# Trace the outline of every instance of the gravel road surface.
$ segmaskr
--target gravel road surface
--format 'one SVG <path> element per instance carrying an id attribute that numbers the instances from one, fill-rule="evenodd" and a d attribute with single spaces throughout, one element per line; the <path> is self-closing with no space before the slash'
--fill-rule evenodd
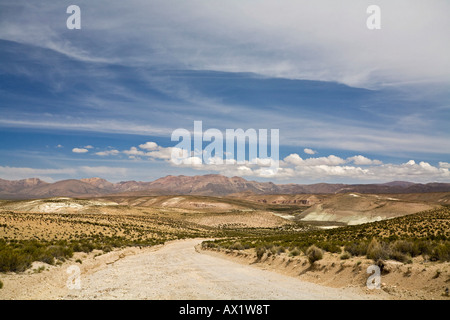
<path id="1" fill-rule="evenodd" d="M 167 299 L 233 299 L 248 300 L 267 299 L 271 300 L 312 299 L 363 299 L 368 298 L 355 289 L 351 288 L 339 289 L 327 287 L 307 282 L 250 265 L 245 265 L 220 256 L 198 252 L 195 248 L 202 240 L 195 239 L 171 242 L 157 250 L 145 252 L 123 258 L 107 265 L 102 269 L 81 278 L 81 289 L 73 290 L 62 298 L 67 299 L 148 299 L 152 300 Z"/>

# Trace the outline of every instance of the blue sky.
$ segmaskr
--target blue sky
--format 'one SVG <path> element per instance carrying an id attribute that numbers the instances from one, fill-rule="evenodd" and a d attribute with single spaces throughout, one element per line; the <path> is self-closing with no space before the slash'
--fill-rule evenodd
<path id="1" fill-rule="evenodd" d="M 47 181 L 98 176 L 112 181 L 135 180 L 150 181 L 165 175 L 218 173 L 263 181 L 307 183 L 322 182 L 366 183 L 402 180 L 421 182 L 450 182 L 450 79 L 449 3 L 445 1 L 377 1 L 381 9 L 381 30 L 368 30 L 366 25 L 368 1 L 347 1 L 338 5 L 333 1 L 272 1 L 238 0 L 144 1 L 42 1 L 0 1 L 0 179 L 39 177 Z M 192 130 L 195 120 L 202 121 L 204 129 L 280 129 L 280 170 L 270 174 L 251 164 L 230 166 L 197 164 L 177 166 L 170 161 L 169 155 L 176 142 L 171 141 L 171 133 L 178 128 Z M 67 6 L 77 4 L 81 10 L 81 30 L 70 30 L 66 28 Z"/>

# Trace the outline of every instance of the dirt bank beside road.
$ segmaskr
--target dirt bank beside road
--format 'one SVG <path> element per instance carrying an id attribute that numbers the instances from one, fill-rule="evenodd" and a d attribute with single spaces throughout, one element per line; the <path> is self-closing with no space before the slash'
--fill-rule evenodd
<path id="1" fill-rule="evenodd" d="M 130 248 L 94 257 L 86 257 L 82 264 L 78 264 L 81 270 L 80 279 L 81 289 L 68 289 L 66 283 L 71 275 L 66 273 L 67 267 L 74 263 L 70 260 L 60 267 L 53 267 L 49 270 L 34 274 L 12 275 L 1 275 L 5 286 L 0 291 L 0 298 L 5 299 L 148 299 L 152 300 L 171 299 L 238 299 L 247 300 L 266 299 L 270 300 L 283 299 L 361 299 L 386 298 L 390 296 L 371 295 L 358 288 L 333 288 L 312 283 L 293 277 L 262 269 L 255 266 L 238 263 L 218 254 L 209 254 L 195 249 L 202 239 L 190 239 L 170 242 L 165 245 L 146 249 Z"/>

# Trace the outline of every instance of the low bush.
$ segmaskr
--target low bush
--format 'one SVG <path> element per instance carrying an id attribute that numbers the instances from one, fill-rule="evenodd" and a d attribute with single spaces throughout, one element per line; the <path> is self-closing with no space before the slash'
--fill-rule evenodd
<path id="1" fill-rule="evenodd" d="M 33 259 L 32 259 L 31 255 L 21 252 L 16 249 L 7 248 L 0 251 L 0 272 L 22 272 L 30 267 Z"/>
<path id="2" fill-rule="evenodd" d="M 233 243 L 232 245 L 230 245 L 229 249 L 234 250 L 243 250 L 244 248 L 244 246 L 240 243 L 242 242 L 237 242 Z"/>
<path id="3" fill-rule="evenodd" d="M 340 257 L 341 260 L 345 260 L 350 258 L 351 256 L 349 252 L 344 252 Z"/>
<path id="4" fill-rule="evenodd" d="M 261 259 L 263 256 L 266 250 L 264 247 L 258 247 L 257 249 L 256 247 L 256 252 L 257 258 L 258 260 L 262 260 Z"/>
<path id="5" fill-rule="evenodd" d="M 106 252 L 111 251 L 113 247 L 134 246 L 146 246 L 164 243 L 163 241 L 149 239 L 148 241 L 133 241 L 120 238 L 112 238 L 105 237 L 101 238 L 97 238 L 69 241 L 58 241 L 48 242 L 44 241 L 40 242 L 35 240 L 14 240 L 6 241 L 0 238 L 0 272 L 22 272 L 29 268 L 33 261 L 40 261 L 49 264 L 54 265 L 56 260 L 61 261 L 72 257 L 74 252 L 83 252 L 88 253 L 95 249 L 100 249 Z"/>
<path id="6" fill-rule="evenodd" d="M 290 255 L 293 256 L 297 256 L 301 254 L 301 252 L 298 248 L 294 248 L 294 249 L 290 251 Z"/>
<path id="7" fill-rule="evenodd" d="M 433 261 L 450 261 L 450 243 L 448 240 L 447 242 L 440 244 L 436 247 L 433 250 L 430 256 L 430 260 Z"/>
<path id="8" fill-rule="evenodd" d="M 412 241 L 402 240 L 398 240 L 392 243 L 391 247 L 394 252 L 400 253 L 404 255 L 408 255 L 412 257 L 416 256 L 419 254 L 419 250 L 417 246 Z"/>
<path id="9" fill-rule="evenodd" d="M 373 238 L 371 242 L 369 244 L 367 248 L 367 252 L 366 254 L 367 258 L 371 259 L 375 261 L 380 260 L 384 260 L 389 258 L 389 252 L 384 243 L 383 242 L 379 242 L 376 238 Z"/>
<path id="10" fill-rule="evenodd" d="M 401 252 L 397 250 L 392 250 L 394 251 L 389 252 L 389 258 L 400 262 L 406 263 L 410 260 L 410 256 Z"/>
<path id="11" fill-rule="evenodd" d="M 279 254 L 283 253 L 287 250 L 285 248 L 281 246 L 277 246 L 276 249 L 276 253 Z"/>
<path id="12" fill-rule="evenodd" d="M 317 261 L 323 258 L 323 254 L 322 250 L 314 245 L 312 245 L 307 249 L 306 254 L 310 263 L 312 264 Z"/>
<path id="13" fill-rule="evenodd" d="M 329 242 L 321 242 L 316 245 L 325 251 L 332 253 L 341 253 L 341 246 L 338 244 L 331 241 Z"/>
<path id="14" fill-rule="evenodd" d="M 367 248 L 368 246 L 366 242 L 362 242 L 356 243 L 357 242 L 352 242 L 352 243 L 345 245 L 345 249 L 344 250 L 351 254 L 353 256 L 365 256 L 367 253 Z"/>

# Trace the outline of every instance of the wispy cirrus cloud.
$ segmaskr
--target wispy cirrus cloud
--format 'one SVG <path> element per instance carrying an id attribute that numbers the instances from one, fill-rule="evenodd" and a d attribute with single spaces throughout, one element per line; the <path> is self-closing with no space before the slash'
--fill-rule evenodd
<path id="1" fill-rule="evenodd" d="M 214 70 L 230 72 L 252 72 L 266 76 L 340 82 L 358 86 L 387 85 L 406 82 L 444 80 L 449 73 L 450 65 L 447 58 L 450 48 L 445 40 L 450 23 L 446 14 L 449 10 L 449 4 L 444 1 L 377 1 L 382 10 L 382 29 L 375 32 L 367 30 L 366 25 L 368 3 L 355 0 L 341 4 L 331 0 L 311 1 L 301 0 L 293 2 L 288 0 L 274 1 L 199 1 L 179 2 L 156 0 L 151 1 L 131 0 L 125 6 L 121 3 L 79 1 L 83 17 L 83 39 L 67 37 L 64 8 L 51 1 L 42 1 L 35 3 L 20 1 L 2 7 L 0 38 L 15 41 L 33 44 L 47 48 L 84 62 L 181 67 L 200 70 Z"/>
<path id="2" fill-rule="evenodd" d="M 382 0 L 377 3 L 382 8 L 382 30 L 370 31 L 365 26 L 367 2 L 357 0 L 347 1 L 343 4 L 332 0 L 229 1 L 197 0 L 186 2 L 161 0 L 116 2 L 79 0 L 82 13 L 82 30 L 67 30 L 65 5 L 51 0 L 34 2 L 19 0 L 0 4 L 0 102 L 2 132 L 19 129 L 30 136 L 52 134 L 73 134 L 73 141 L 64 144 L 68 149 L 55 148 L 69 159 L 60 160 L 58 166 L 68 165 L 64 161 L 97 161 L 101 163 L 148 160 L 164 165 L 166 171 L 179 170 L 169 162 L 172 147 L 166 143 L 164 147 L 153 142 L 141 143 L 141 139 L 168 139 L 175 128 L 192 129 L 193 121 L 202 120 L 206 128 L 279 129 L 282 154 L 287 155 L 274 177 L 294 181 L 305 179 L 371 179 L 377 175 L 382 179 L 411 175 L 411 179 L 444 179 L 448 168 L 450 144 L 448 121 L 450 115 L 448 105 L 450 65 L 450 44 L 447 40 L 450 23 L 447 14 L 450 4 L 444 1 Z M 248 163 L 224 168 L 214 161 L 206 165 L 193 156 L 182 170 L 209 171 L 258 177 L 270 177 L 271 173 L 263 167 Z M 101 147 L 116 144 L 101 139 L 136 136 L 135 143 L 108 148 Z M 2 150 L 18 157 L 15 140 Z M 88 134 L 99 139 L 82 141 L 82 134 Z M 410 166 L 403 165 L 410 159 L 424 159 Z M 30 165 L 35 161 L 30 156 L 19 160 Z M 4 165 L 14 162 L 4 155 L 1 160 Z M 25 138 L 16 142 L 29 148 Z"/>

